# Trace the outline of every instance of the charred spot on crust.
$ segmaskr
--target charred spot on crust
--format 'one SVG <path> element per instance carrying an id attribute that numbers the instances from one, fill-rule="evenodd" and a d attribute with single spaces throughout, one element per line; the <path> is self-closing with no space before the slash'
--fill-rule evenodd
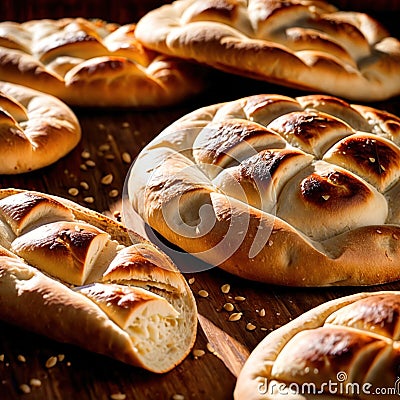
<path id="1" fill-rule="evenodd" d="M 317 204 L 323 204 L 327 207 L 336 203 L 338 207 L 345 201 L 351 203 L 361 203 L 370 193 L 370 191 L 365 184 L 345 171 L 338 171 L 336 170 L 321 174 L 314 173 L 305 178 L 301 183 L 301 195 L 307 202 Z"/>
<path id="2" fill-rule="evenodd" d="M 351 158 L 359 165 L 371 173 L 378 175 L 384 175 L 390 167 L 394 160 L 398 159 L 398 154 L 391 148 L 382 141 L 369 138 L 359 137 L 351 137 L 339 144 L 336 152 L 349 158 Z"/>
<path id="3" fill-rule="evenodd" d="M 278 169 L 281 164 L 286 160 L 304 154 L 299 151 L 288 150 L 274 151 L 264 150 L 252 157 L 242 162 L 240 166 L 241 170 L 241 175 L 247 178 L 251 178 L 254 176 L 264 176 L 269 177 L 273 176 Z"/>
<path id="4" fill-rule="evenodd" d="M 298 141 L 312 148 L 314 143 L 327 132 L 334 131 L 350 131 L 350 128 L 343 122 L 327 114 L 314 111 L 305 111 L 301 112 L 293 112 L 287 115 L 280 121 L 275 121 L 270 127 L 286 138 L 289 142 Z"/>

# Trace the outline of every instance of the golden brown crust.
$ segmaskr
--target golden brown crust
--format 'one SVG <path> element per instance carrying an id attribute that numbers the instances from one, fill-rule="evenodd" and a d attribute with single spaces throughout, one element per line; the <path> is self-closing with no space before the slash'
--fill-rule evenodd
<path id="1" fill-rule="evenodd" d="M 8 248 L 0 247 L 0 284 L 2 288 L 0 299 L 0 319 L 60 341 L 66 342 L 159 373 L 168 371 L 180 363 L 190 350 L 195 340 L 197 317 L 195 301 L 186 281 L 169 258 L 144 239 L 128 230 L 113 220 L 65 199 L 36 192 L 2 188 L 0 192 L 0 208 L 2 212 L 2 230 L 13 232 L 1 243 Z M 112 263 L 119 265 L 124 261 L 130 263 L 130 248 L 137 246 L 134 261 L 139 272 L 129 271 L 129 276 L 120 275 L 113 280 L 117 283 L 102 282 L 102 276 Z M 143 287 L 135 287 L 138 281 Z M 173 288 L 172 282 L 179 290 Z"/>
<path id="2" fill-rule="evenodd" d="M 47 223 L 19 236 L 11 243 L 11 250 L 33 266 L 40 266 L 40 269 L 54 277 L 75 285 L 83 285 L 86 281 L 88 274 L 93 267 L 94 255 L 98 249 L 104 247 L 108 239 L 108 234 L 90 225 L 81 223 L 74 221 L 59 221 L 51 223 Z"/>
<path id="3" fill-rule="evenodd" d="M 16 174 L 30 171 L 50 165 L 65 155 L 77 145 L 81 137 L 81 130 L 79 122 L 71 109 L 58 99 L 50 95 L 19 85 L 4 82 L 0 82 L 0 149 L 2 154 L 0 169 L 0 174 Z"/>
<path id="4" fill-rule="evenodd" d="M 398 167 L 400 160 L 396 129 L 397 117 L 369 107 L 353 105 L 327 95 L 312 95 L 295 98 L 263 94 L 200 108 L 173 123 L 143 149 L 133 167 L 128 182 L 129 195 L 134 208 L 148 224 L 177 246 L 212 264 L 245 278 L 269 283 L 300 286 L 351 285 L 373 285 L 399 279 L 400 245 L 400 209 L 396 200 L 399 192 Z M 339 166 L 334 157 L 325 157 L 353 138 L 358 140 L 357 150 L 343 155 Z M 362 173 L 366 156 L 369 163 L 378 163 L 374 174 Z M 375 151 L 374 159 L 364 151 L 370 147 Z M 385 157 L 387 149 L 392 149 L 390 161 Z"/>
<path id="5" fill-rule="evenodd" d="M 144 243 L 137 243 L 133 245 L 126 247 L 118 252 L 116 256 L 110 263 L 102 278 L 103 282 L 123 282 L 127 283 L 131 282 L 138 286 L 145 286 L 149 285 L 170 291 L 180 293 L 185 291 L 186 287 L 182 282 L 180 275 L 176 273 L 175 269 L 168 268 L 169 263 L 166 259 L 166 255 L 162 253 L 152 245 Z"/>
<path id="6" fill-rule="evenodd" d="M 399 64 L 400 58 L 400 42 L 394 38 L 375 20 L 366 14 L 357 12 L 341 12 L 327 2 L 301 0 L 281 1 L 271 0 L 265 1 L 251 0 L 247 2 L 207 0 L 179 0 L 147 13 L 138 23 L 136 35 L 146 46 L 163 53 L 197 61 L 228 72 L 315 92 L 323 92 L 357 101 L 381 100 L 400 94 Z"/>
<path id="7" fill-rule="evenodd" d="M 195 65 L 169 56 L 165 56 L 145 48 L 135 37 L 135 24 L 118 25 L 99 20 L 89 20 L 82 18 L 65 18 L 56 20 L 45 19 L 28 21 L 20 24 L 8 21 L 0 23 L 0 80 L 21 84 L 53 95 L 73 106 L 149 107 L 171 105 L 179 102 L 201 91 L 203 87 L 202 74 Z"/>
<path id="8" fill-rule="evenodd" d="M 396 377 L 400 354 L 398 341 L 399 311 L 400 292 L 382 292 L 360 293 L 329 301 L 309 311 L 268 335 L 253 351 L 244 366 L 238 378 L 234 395 L 234 399 L 281 399 L 290 388 L 297 389 L 295 398 L 299 400 L 315 398 L 315 393 L 329 399 L 346 398 L 372 398 L 382 387 L 393 392 L 386 391 L 393 399 L 397 396 Z M 348 391 L 351 385 L 359 391 Z"/>

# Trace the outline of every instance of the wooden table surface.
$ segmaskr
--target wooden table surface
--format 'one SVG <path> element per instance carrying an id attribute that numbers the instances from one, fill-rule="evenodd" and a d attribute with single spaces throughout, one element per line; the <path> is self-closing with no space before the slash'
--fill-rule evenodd
<path id="1" fill-rule="evenodd" d="M 113 394 L 124 393 L 127 400 L 158 399 L 174 399 L 174 395 L 180 394 L 185 399 L 231 400 L 236 375 L 246 356 L 269 332 L 296 317 L 305 311 L 327 300 L 365 290 L 400 289 L 400 282 L 377 287 L 317 288 L 288 288 L 264 285 L 242 280 L 214 268 L 204 272 L 184 274 L 186 278 L 194 281 L 191 285 L 197 299 L 200 321 L 195 349 L 205 351 L 202 357 L 190 356 L 174 370 L 164 375 L 156 375 L 68 345 L 55 342 L 5 323 L 0 323 L 0 400 L 19 399 L 42 400 L 102 400 L 111 399 Z M 0 176 L 0 188 L 11 187 L 37 190 L 65 197 L 115 218 L 120 210 L 124 182 L 130 166 L 129 160 L 121 158 L 123 153 L 129 153 L 132 161 L 143 146 L 169 124 L 181 116 L 201 106 L 234 99 L 247 95 L 262 93 L 278 93 L 296 96 L 304 93 L 242 78 L 216 73 L 210 79 L 209 90 L 187 103 L 164 109 L 141 111 L 128 109 L 120 110 L 74 109 L 81 123 L 83 134 L 82 142 L 68 155 L 53 165 L 38 171 L 18 176 Z M 232 302 L 238 312 L 243 313 L 242 319 L 235 322 L 228 321 L 228 313 L 222 308 L 225 302 Z M 373 105 L 400 115 L 400 98 Z M 20 385 L 29 383 L 32 378 L 40 379 L 41 386 L 31 388 L 31 393 L 21 393 Z M 53 356 L 59 356 L 59 360 L 53 368 L 46 368 L 46 360 Z M 100 178 L 111 173 L 114 178 L 111 184 L 103 185 Z M 220 289 L 223 284 L 230 284 L 230 292 L 225 294 Z M 79 194 L 73 197 L 69 192 L 69 188 L 79 188 Z M 197 294 L 202 288 L 209 293 L 209 297 L 202 297 Z M 254 330 L 246 329 L 248 322 L 255 326 Z M 261 309 L 265 309 L 265 316 L 259 313 Z"/>

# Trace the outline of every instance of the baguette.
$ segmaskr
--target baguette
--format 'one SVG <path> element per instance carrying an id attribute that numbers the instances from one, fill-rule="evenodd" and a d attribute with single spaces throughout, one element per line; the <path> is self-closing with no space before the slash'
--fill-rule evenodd
<path id="1" fill-rule="evenodd" d="M 398 39 L 390 36 L 389 32 L 376 20 L 365 13 L 349 11 L 341 11 L 328 2 L 308 0 L 252 0 L 248 1 L 216 0 L 178 0 L 151 11 L 142 17 L 137 24 L 136 37 L 147 47 L 168 55 L 196 61 L 225 72 L 311 92 L 320 92 L 358 101 L 374 101 L 383 100 L 400 94 L 400 43 Z"/>
<path id="2" fill-rule="evenodd" d="M 65 199 L 36 192 L 11 189 L 0 189 L 0 224 L 4 233 L 0 249 L 0 319 L 58 341 L 72 344 L 83 348 L 156 373 L 164 373 L 178 365 L 188 354 L 196 338 L 197 316 L 195 300 L 184 278 L 167 256 L 150 243 L 111 219 Z"/>
<path id="3" fill-rule="evenodd" d="M 119 25 L 100 20 L 90 20 L 83 18 L 63 18 L 31 20 L 21 23 L 6 21 L 0 23 L 0 80 L 16 83 L 47 93 L 59 98 L 71 106 L 110 107 L 126 107 L 149 108 L 176 104 L 202 91 L 204 86 L 202 69 L 197 68 L 195 64 L 173 57 L 163 55 L 145 48 L 135 37 L 136 24 Z"/>

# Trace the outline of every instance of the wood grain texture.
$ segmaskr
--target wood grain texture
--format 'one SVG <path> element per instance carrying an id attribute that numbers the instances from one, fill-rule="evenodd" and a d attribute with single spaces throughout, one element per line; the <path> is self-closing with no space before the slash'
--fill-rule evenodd
<path id="1" fill-rule="evenodd" d="M 0 323 L 0 399 L 59 400 L 109 400 L 112 394 L 123 393 L 128 400 L 170 400 L 176 394 L 181 394 L 186 399 L 230 400 L 232 396 L 237 368 L 243 354 L 250 351 L 270 332 L 308 310 L 328 300 L 360 291 L 400 290 L 400 283 L 367 288 L 340 288 L 308 289 L 275 287 L 241 280 L 219 270 L 213 268 L 204 272 L 184 274 L 188 280 L 194 278 L 191 286 L 195 294 L 200 314 L 204 320 L 199 327 L 195 350 L 204 350 L 204 355 L 200 357 L 190 356 L 174 370 L 164 375 L 156 375 L 68 345 L 54 342 L 11 325 Z M 72 152 L 52 166 L 31 173 L 18 176 L 0 176 L 0 188 L 11 187 L 37 190 L 71 199 L 85 206 L 115 217 L 114 211 L 120 211 L 123 184 L 131 163 L 123 160 L 122 153 L 129 153 L 132 161 L 143 146 L 174 120 L 199 107 L 217 102 L 233 100 L 242 96 L 263 93 L 278 93 L 296 96 L 304 93 L 242 78 L 216 73 L 210 80 L 210 87 L 206 93 L 190 102 L 171 108 L 151 111 L 74 109 L 82 125 L 83 137 L 81 143 Z M 373 105 L 400 115 L 400 98 Z M 243 313 L 239 321 L 229 321 L 229 314 L 222 306 L 229 301 L 234 305 L 234 312 Z M 51 357 L 63 355 L 52 368 L 46 367 L 46 361 Z M 108 184 L 101 183 L 101 178 L 111 173 L 114 179 Z M 31 392 L 25 395 L 20 389 L 23 384 L 30 384 Z M 39 379 L 42 385 L 36 387 L 29 383 L 32 378 Z M 221 286 L 228 283 L 231 289 L 228 293 L 222 293 Z M 79 192 L 77 196 L 70 195 L 69 188 L 77 188 Z M 197 293 L 204 289 L 209 295 L 203 298 Z M 391 15 L 388 21 L 398 21 L 397 16 Z M 249 322 L 256 328 L 251 331 L 246 327 Z M 215 352 L 206 347 L 209 342 L 213 345 Z M 259 312 L 265 309 L 265 316 Z M 222 344 L 217 340 L 226 340 Z"/>

